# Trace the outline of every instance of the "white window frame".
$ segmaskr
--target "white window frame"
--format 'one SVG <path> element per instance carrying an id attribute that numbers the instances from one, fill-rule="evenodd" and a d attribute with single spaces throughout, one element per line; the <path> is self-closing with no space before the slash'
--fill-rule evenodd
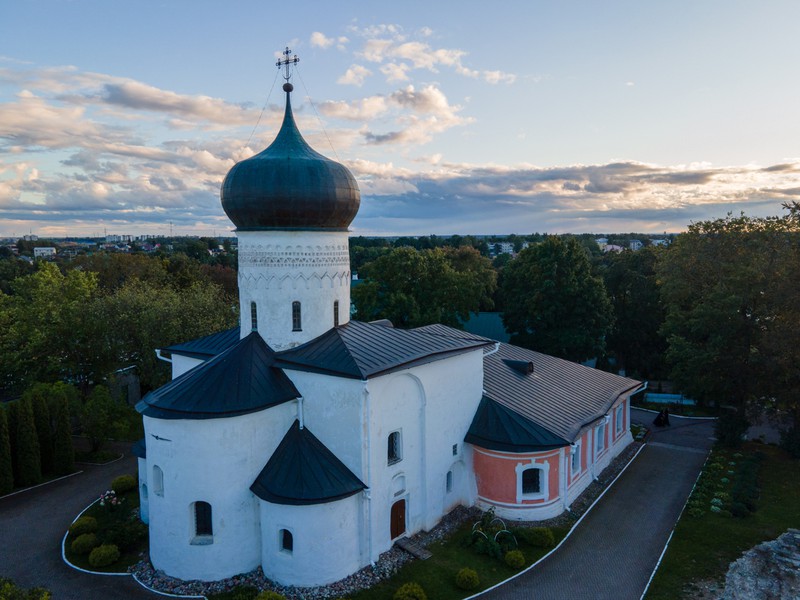
<path id="1" fill-rule="evenodd" d="M 577 440 L 571 447 L 570 472 L 572 477 L 578 475 L 581 471 L 581 440 Z M 577 462 L 577 468 L 576 465 L 576 460 Z"/>
<path id="2" fill-rule="evenodd" d="M 190 510 L 191 516 L 193 537 L 190 541 L 191 545 L 211 545 L 214 541 L 214 529 L 213 522 L 214 514 L 213 507 L 208 501 L 198 501 L 200 500 L 190 503 Z M 197 526 L 198 528 L 197 515 L 198 506 L 201 502 L 209 506 L 209 525 L 212 533 L 198 533 Z"/>
<path id="3" fill-rule="evenodd" d="M 606 427 L 606 423 L 604 419 L 594 430 L 595 436 L 595 454 L 596 456 L 602 453 L 606 448 L 605 437 Z"/>
<path id="4" fill-rule="evenodd" d="M 549 495 L 549 472 L 550 464 L 548 460 L 543 460 L 537 463 L 536 459 L 532 459 L 528 462 L 524 463 L 519 463 L 515 466 L 516 476 L 516 493 L 517 503 L 521 503 L 524 500 L 548 499 Z M 539 475 L 540 491 L 537 493 L 523 493 L 522 484 L 522 473 L 531 469 L 536 469 L 540 471 Z"/>
<path id="5" fill-rule="evenodd" d="M 616 435 L 621 434 L 624 428 L 624 404 L 620 404 L 616 409 L 615 418 L 615 431 Z"/>
<path id="6" fill-rule="evenodd" d="M 164 479 L 163 470 L 157 465 L 153 465 L 152 473 L 153 479 L 153 483 L 152 488 L 155 495 L 162 497 L 164 496 Z"/>

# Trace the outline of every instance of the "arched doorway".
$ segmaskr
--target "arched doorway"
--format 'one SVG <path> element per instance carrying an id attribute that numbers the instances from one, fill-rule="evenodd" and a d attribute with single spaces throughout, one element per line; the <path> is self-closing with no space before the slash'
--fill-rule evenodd
<path id="1" fill-rule="evenodd" d="M 391 539 L 396 539 L 406 532 L 406 526 L 405 522 L 406 518 L 406 503 L 405 498 L 397 501 L 392 505 L 391 512 Z"/>

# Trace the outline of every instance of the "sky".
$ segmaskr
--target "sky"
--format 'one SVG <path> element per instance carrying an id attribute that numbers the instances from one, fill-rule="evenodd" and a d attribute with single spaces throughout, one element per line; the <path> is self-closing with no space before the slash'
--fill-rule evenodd
<path id="1" fill-rule="evenodd" d="M 361 209 L 350 229 L 356 235 L 378 235 L 678 232 L 693 222 L 744 212 L 752 216 L 782 215 L 782 203 L 800 199 L 800 44 L 797 40 L 800 5 L 796 0 L 546 1 L 404 1 L 268 2 L 261 0 L 11 0 L 0 2 L 0 236 L 78 236 L 114 234 L 232 235 L 233 226 L 220 207 L 219 188 L 229 168 L 270 144 L 282 119 L 284 96 L 276 61 L 286 46 L 301 59 L 292 77 L 294 115 L 306 140 L 320 152 L 349 166 L 361 188 Z"/>

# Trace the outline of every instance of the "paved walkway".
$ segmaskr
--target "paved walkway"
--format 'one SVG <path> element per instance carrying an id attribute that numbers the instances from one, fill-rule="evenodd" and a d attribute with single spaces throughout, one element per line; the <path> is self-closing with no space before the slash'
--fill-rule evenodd
<path id="1" fill-rule="evenodd" d="M 558 550 L 534 569 L 497 589 L 482 595 L 480 600 L 585 600 L 639 600 L 712 444 L 713 422 L 684 419 L 670 416 L 672 427 L 654 430 L 646 447 Z M 654 414 L 632 409 L 632 421 L 651 425 Z"/>
<path id="2" fill-rule="evenodd" d="M 122 460 L 103 466 L 77 465 L 85 472 L 62 480 L 11 496 L 0 499 L 0 575 L 12 578 L 22 587 L 43 586 L 52 591 L 55 600 L 118 599 L 143 599 L 164 598 L 143 589 L 130 576 L 100 576 L 81 573 L 64 564 L 61 557 L 61 541 L 68 525 L 76 515 L 95 499 L 100 492 L 108 488 L 114 477 L 125 473 L 136 474 L 136 458 L 128 454 Z"/>

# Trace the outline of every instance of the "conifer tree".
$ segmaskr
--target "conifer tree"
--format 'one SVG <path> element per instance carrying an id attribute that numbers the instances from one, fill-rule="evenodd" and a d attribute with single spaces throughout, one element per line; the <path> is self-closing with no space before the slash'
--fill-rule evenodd
<path id="1" fill-rule="evenodd" d="M 56 415 L 56 427 L 54 443 L 54 473 L 57 475 L 64 475 L 74 471 L 74 449 L 72 439 L 71 423 L 69 412 L 68 402 L 65 397 L 59 404 Z"/>
<path id="2" fill-rule="evenodd" d="M 8 493 L 13 490 L 13 470 L 11 456 L 11 449 L 9 432 L 6 411 L 4 408 L 0 407 L 0 496 Z"/>
<path id="3" fill-rule="evenodd" d="M 31 400 L 19 400 L 18 408 L 17 429 L 16 440 L 17 444 L 16 461 L 19 477 L 17 480 L 19 485 L 25 487 L 40 483 L 42 478 L 40 452 Z"/>
<path id="4" fill-rule="evenodd" d="M 13 478 L 15 484 L 19 485 L 19 474 L 17 470 L 17 463 L 16 459 L 17 453 L 17 426 L 19 410 L 18 406 L 19 402 L 10 402 L 6 404 L 6 413 L 9 436 Z"/>
<path id="5" fill-rule="evenodd" d="M 49 385 L 38 383 L 24 393 L 22 398 L 30 400 L 33 411 L 40 452 L 41 466 L 42 473 L 52 473 L 54 461 L 53 454 L 53 428 L 51 422 L 50 410 L 48 405 Z"/>

